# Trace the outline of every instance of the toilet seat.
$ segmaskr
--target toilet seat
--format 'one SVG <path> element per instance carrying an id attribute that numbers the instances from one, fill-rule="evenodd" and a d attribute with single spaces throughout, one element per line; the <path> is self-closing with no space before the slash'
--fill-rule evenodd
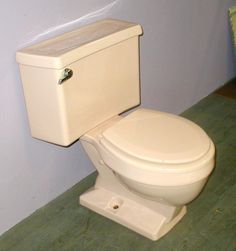
<path id="1" fill-rule="evenodd" d="M 145 109 L 138 109 L 120 120 L 107 129 L 103 131 L 99 143 L 101 146 L 100 152 L 106 164 L 119 174 L 143 183 L 165 185 L 174 185 L 193 182 L 193 179 L 197 181 L 210 173 L 212 169 L 208 168 L 213 161 L 214 151 L 214 145 L 204 131 L 198 126 L 192 122 L 182 117 L 171 114 Z M 159 140 L 160 144 L 157 143 Z"/>
<path id="2" fill-rule="evenodd" d="M 175 164 L 190 162 L 200 158 L 209 150 L 210 144 L 210 139 L 202 129 L 191 121 L 176 115 L 145 109 L 139 109 L 124 118 L 103 132 L 104 141 L 103 142 L 104 146 L 109 149 L 122 151 L 131 156 L 139 159 L 153 162 Z"/>

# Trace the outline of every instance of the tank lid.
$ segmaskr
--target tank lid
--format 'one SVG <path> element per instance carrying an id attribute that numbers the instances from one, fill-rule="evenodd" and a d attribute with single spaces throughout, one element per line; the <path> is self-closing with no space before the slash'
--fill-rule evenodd
<path id="1" fill-rule="evenodd" d="M 74 62 L 95 52 L 135 36 L 142 34 L 142 29 L 140 25 L 134 23 L 112 19 L 105 19 L 64 34 L 28 47 L 22 49 L 16 53 L 16 59 L 18 63 L 26 65 L 48 68 L 60 69 Z"/>

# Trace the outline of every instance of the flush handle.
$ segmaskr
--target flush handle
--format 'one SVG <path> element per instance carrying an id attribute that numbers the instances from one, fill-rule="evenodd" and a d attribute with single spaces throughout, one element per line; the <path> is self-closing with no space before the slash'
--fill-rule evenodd
<path id="1" fill-rule="evenodd" d="M 69 79 L 73 76 L 73 71 L 71 69 L 67 68 L 65 68 L 62 74 L 62 77 L 59 79 L 58 84 L 60 85 L 64 82 Z"/>

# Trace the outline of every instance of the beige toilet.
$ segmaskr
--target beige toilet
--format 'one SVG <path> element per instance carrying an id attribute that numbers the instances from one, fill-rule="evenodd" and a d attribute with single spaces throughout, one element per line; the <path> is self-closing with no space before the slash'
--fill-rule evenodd
<path id="1" fill-rule="evenodd" d="M 23 49 L 17 52 L 17 60 L 19 64 L 32 136 L 53 143 L 66 146 L 80 138 L 82 144 L 89 157 L 98 171 L 98 175 L 95 186 L 80 196 L 80 203 L 94 211 L 123 225 L 153 240 L 157 240 L 169 231 L 186 213 L 186 204 L 195 199 L 201 191 L 214 167 L 214 159 L 215 151 L 213 142 L 200 127 L 187 119 L 171 114 L 153 110 L 143 109 L 137 109 L 124 117 L 121 113 L 140 104 L 139 70 L 139 35 L 143 32 L 140 25 L 124 21 L 108 19 L 101 21 Z"/>

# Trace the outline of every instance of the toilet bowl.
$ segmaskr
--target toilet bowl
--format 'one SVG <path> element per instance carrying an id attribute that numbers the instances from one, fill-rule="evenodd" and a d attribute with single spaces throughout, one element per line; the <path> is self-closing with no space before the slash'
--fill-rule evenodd
<path id="1" fill-rule="evenodd" d="M 94 145 L 106 166 L 112 170 L 123 184 L 133 191 L 153 200 L 163 201 L 172 205 L 183 205 L 188 203 L 194 199 L 201 191 L 214 167 L 214 156 L 215 150 L 214 145 L 211 140 L 207 135 L 200 127 L 188 120 L 176 115 L 145 109 L 139 109 L 125 117 L 114 118 L 105 123 L 105 126 L 102 125 L 83 136 L 80 141 L 88 141 Z"/>
<path id="2" fill-rule="evenodd" d="M 190 202 L 199 194 L 214 166 L 214 146 L 211 140 L 201 128 L 188 120 L 176 115 L 145 109 L 139 109 L 129 115 L 113 125 L 102 133 L 99 140 L 98 149 L 104 162 L 118 175 L 121 181 L 134 191 L 146 196 L 151 199 L 161 199 L 173 205 L 183 205 Z"/>

